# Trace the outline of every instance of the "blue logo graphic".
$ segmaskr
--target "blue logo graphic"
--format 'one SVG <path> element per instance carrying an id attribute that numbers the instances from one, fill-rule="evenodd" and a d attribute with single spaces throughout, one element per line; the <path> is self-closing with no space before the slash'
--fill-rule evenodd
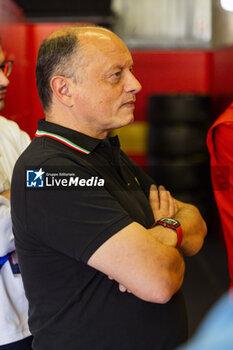
<path id="1" fill-rule="evenodd" d="M 44 187 L 44 172 L 41 167 L 39 170 L 27 170 L 26 173 L 26 187 L 36 188 L 43 187 Z"/>

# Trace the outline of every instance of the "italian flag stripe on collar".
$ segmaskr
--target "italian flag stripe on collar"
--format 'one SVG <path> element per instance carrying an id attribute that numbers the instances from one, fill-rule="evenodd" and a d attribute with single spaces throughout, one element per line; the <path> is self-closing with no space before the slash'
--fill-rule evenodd
<path id="1" fill-rule="evenodd" d="M 35 134 L 36 137 L 40 137 L 44 136 L 49 137 L 58 141 L 64 144 L 69 147 L 74 149 L 80 152 L 85 154 L 89 154 L 91 152 L 77 145 L 64 137 L 61 136 L 56 134 L 45 131 L 37 130 Z"/>

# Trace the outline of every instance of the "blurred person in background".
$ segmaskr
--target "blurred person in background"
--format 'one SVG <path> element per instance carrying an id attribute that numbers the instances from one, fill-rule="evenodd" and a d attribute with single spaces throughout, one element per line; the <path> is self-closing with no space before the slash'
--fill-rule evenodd
<path id="1" fill-rule="evenodd" d="M 25 132 L 20 129 L 16 123 L 0 116 L 0 349 L 9 350 L 31 350 L 32 337 L 29 330 L 28 323 L 28 303 L 25 294 L 21 276 L 18 265 L 12 228 L 10 209 L 10 190 L 11 178 L 14 165 L 17 159 L 30 142 L 30 138 Z M 9 76 L 12 69 L 13 61 L 6 61 L 1 42 L 0 43 L 0 111 L 5 107 L 4 100 L 9 82 Z"/>
<path id="2" fill-rule="evenodd" d="M 227 294 L 222 297 L 212 308 L 208 313 L 195 334 L 190 341 L 177 349 L 175 350 L 232 350 L 233 346 L 233 331 L 232 333 L 233 325 L 233 294 Z"/>
<path id="3" fill-rule="evenodd" d="M 230 278 L 230 289 L 233 289 L 233 102 L 229 107 L 214 123 L 210 129 L 207 136 L 207 145 L 210 153 L 212 185 L 215 198 L 220 215 L 222 227 L 226 245 L 228 256 L 228 262 Z"/>

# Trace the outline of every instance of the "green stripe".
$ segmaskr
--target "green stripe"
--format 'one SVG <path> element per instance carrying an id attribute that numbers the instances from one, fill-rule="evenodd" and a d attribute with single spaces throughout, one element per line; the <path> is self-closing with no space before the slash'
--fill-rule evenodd
<path id="1" fill-rule="evenodd" d="M 90 152 L 90 151 L 85 149 L 80 146 L 79 146 L 66 138 L 61 136 L 54 133 L 46 132 L 48 131 L 37 130 L 36 133 L 38 135 L 50 136 L 55 137 L 59 140 L 64 142 L 69 146 L 74 147 L 74 148 L 87 154 L 91 153 Z"/>

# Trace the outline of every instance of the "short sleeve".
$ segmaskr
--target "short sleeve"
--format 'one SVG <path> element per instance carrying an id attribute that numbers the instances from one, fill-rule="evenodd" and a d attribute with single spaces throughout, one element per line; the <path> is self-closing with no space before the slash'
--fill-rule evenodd
<path id="1" fill-rule="evenodd" d="M 104 187 L 100 189 L 87 190 L 38 190 L 34 189 L 26 192 L 27 202 L 27 212 L 28 232 L 33 235 L 34 239 L 38 240 L 44 244 L 45 248 L 49 247 L 69 256 L 77 259 L 86 263 L 92 254 L 108 239 L 133 221 L 121 206 Z"/>

